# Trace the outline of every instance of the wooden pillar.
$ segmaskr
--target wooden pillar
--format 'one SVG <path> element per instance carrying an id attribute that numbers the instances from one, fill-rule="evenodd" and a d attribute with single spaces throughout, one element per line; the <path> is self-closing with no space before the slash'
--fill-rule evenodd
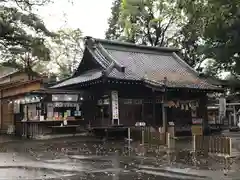
<path id="1" fill-rule="evenodd" d="M 208 122 L 207 107 L 207 97 L 206 93 L 204 93 L 200 95 L 201 98 L 199 104 L 200 116 L 203 120 L 202 124 L 203 126 L 203 132 L 205 131 L 208 126 Z"/>
<path id="2" fill-rule="evenodd" d="M 166 133 L 167 131 L 167 127 L 168 129 L 167 124 L 166 112 L 165 107 L 165 102 L 167 99 L 167 81 L 168 83 L 167 77 L 164 77 L 164 86 L 162 100 L 162 114 L 163 128 L 163 133 Z"/>
<path id="3" fill-rule="evenodd" d="M 164 134 L 167 130 L 167 123 L 166 114 L 164 102 L 162 104 L 162 114 L 163 128 L 163 129 Z"/>
<path id="4" fill-rule="evenodd" d="M 144 112 L 144 108 L 145 96 L 144 97 L 142 103 L 142 109 L 141 114 L 142 118 L 142 122 L 145 122 Z"/>
<path id="5" fill-rule="evenodd" d="M 152 90 L 153 94 L 152 92 L 152 98 L 153 112 L 153 122 L 155 126 L 156 124 L 156 95 L 154 90 Z"/>
<path id="6" fill-rule="evenodd" d="M 165 89 L 162 96 L 162 115 L 163 127 L 163 131 L 164 133 L 168 131 L 167 129 L 168 129 L 167 115 L 166 112 L 165 103 L 167 99 L 166 88 Z"/>
<path id="7" fill-rule="evenodd" d="M 28 104 L 26 104 L 27 112 L 27 123 L 26 121 L 27 126 L 26 129 L 27 127 L 26 132 L 26 137 L 29 138 L 30 133 L 29 135 L 30 130 L 29 119 L 29 113 Z"/>
<path id="8" fill-rule="evenodd" d="M 237 121 L 236 112 L 236 108 L 234 104 L 233 107 L 233 116 L 234 122 L 234 126 L 237 126 Z"/>
<path id="9" fill-rule="evenodd" d="M 111 91 L 109 90 L 107 90 L 107 92 L 109 100 L 108 110 L 109 112 L 108 124 L 111 124 L 112 120 L 112 102 Z M 119 105 L 120 107 L 120 102 Z"/>

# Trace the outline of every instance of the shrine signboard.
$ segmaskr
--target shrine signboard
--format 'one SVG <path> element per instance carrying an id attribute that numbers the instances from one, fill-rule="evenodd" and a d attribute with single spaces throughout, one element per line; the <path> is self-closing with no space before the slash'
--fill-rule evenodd
<path id="1" fill-rule="evenodd" d="M 112 124 L 116 124 L 115 123 L 116 120 L 118 125 L 119 123 L 119 106 L 118 97 L 118 93 L 117 91 L 113 91 L 111 92 L 112 106 Z"/>

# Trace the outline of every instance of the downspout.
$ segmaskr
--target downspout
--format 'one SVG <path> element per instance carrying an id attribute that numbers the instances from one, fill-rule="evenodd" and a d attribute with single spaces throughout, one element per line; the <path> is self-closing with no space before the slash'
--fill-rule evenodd
<path id="1" fill-rule="evenodd" d="M 0 90 L 0 132 L 2 129 L 2 122 L 3 118 L 2 111 L 3 113 L 2 108 L 3 110 L 2 105 L 3 107 L 2 98 L 2 90 Z"/>

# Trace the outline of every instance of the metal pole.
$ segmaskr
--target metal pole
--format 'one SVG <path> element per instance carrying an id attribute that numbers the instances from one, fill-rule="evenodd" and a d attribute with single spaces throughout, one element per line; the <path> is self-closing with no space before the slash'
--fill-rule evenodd
<path id="1" fill-rule="evenodd" d="M 131 133 L 130 128 L 128 128 L 128 144 L 130 148 Z"/>
<path id="2" fill-rule="evenodd" d="M 196 150 L 196 137 L 197 136 L 193 135 L 193 152 L 197 151 Z"/>
<path id="3" fill-rule="evenodd" d="M 169 150 L 171 148 L 170 139 L 170 133 L 167 132 L 166 135 L 167 133 L 167 146 Z"/>
<path id="4" fill-rule="evenodd" d="M 131 148 L 130 145 L 131 147 L 131 141 L 130 143 L 131 139 L 131 132 L 129 127 L 128 130 L 128 147 L 129 157 L 130 155 L 131 150 L 130 152 Z"/>

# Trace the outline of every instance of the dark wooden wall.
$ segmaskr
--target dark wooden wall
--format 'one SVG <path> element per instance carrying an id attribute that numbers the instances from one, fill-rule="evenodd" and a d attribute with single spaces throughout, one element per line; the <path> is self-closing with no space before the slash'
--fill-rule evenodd
<path id="1" fill-rule="evenodd" d="M 101 112 L 101 107 L 97 105 L 97 101 L 103 97 L 104 95 L 109 97 L 109 101 L 111 102 L 111 90 L 118 90 L 119 100 L 119 110 L 120 124 L 127 126 L 134 126 L 136 122 L 141 121 L 145 121 L 149 125 L 158 127 L 163 125 L 162 114 L 162 103 L 153 103 L 155 98 L 161 99 L 164 96 L 166 100 L 200 100 L 198 111 L 199 116 L 207 120 L 207 114 L 206 93 L 200 92 L 190 92 L 186 90 L 174 90 L 164 93 L 160 91 L 154 93 L 151 88 L 148 88 L 140 84 L 119 84 L 102 83 L 100 84 L 92 85 L 87 91 L 95 97 L 92 100 L 84 102 L 84 106 L 83 112 L 85 120 L 90 122 L 92 126 L 106 126 L 111 125 L 111 118 L 112 114 L 111 109 L 111 104 L 103 106 L 104 112 Z M 166 108 L 167 115 L 167 120 L 176 122 L 178 124 L 191 124 L 191 111 L 182 111 L 178 108 Z M 125 104 L 123 99 L 142 99 L 144 103 L 142 104 Z"/>

